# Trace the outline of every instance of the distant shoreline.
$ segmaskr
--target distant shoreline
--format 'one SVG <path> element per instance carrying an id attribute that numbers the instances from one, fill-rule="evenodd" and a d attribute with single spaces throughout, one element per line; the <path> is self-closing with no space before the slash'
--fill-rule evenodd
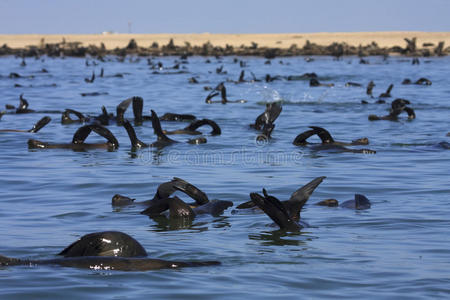
<path id="1" fill-rule="evenodd" d="M 182 55 L 183 53 L 193 55 L 247 55 L 270 56 L 305 55 L 338 55 L 340 51 L 344 55 L 376 55 L 401 54 L 413 56 L 429 56 L 450 54 L 450 32 L 406 32 L 370 32 L 336 33 L 243 34 L 212 34 L 208 33 L 194 34 L 117 34 L 113 33 L 85 35 L 73 34 L 58 34 L 50 35 L 34 34 L 12 35 L 0 35 L 0 55 L 19 54 L 30 56 L 39 49 L 41 54 L 45 54 L 50 48 L 52 53 L 57 50 L 68 56 L 76 56 L 104 54 L 111 54 L 136 53 L 142 55 Z M 406 43 L 405 38 L 411 40 L 416 37 L 414 45 Z M 439 43 L 444 43 L 437 51 Z M 136 42 L 130 46 L 131 39 Z"/>

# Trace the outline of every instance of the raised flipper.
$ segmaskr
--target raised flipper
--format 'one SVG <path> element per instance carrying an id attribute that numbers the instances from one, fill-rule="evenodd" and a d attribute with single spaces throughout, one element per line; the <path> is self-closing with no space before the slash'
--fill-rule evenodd
<path id="1" fill-rule="evenodd" d="M 143 98 L 139 97 L 132 97 L 133 101 L 133 112 L 135 119 L 135 124 L 138 125 L 142 124 L 143 120 Z"/>
<path id="2" fill-rule="evenodd" d="M 367 86 L 366 93 L 366 94 L 372 97 L 373 97 L 373 92 L 372 94 L 373 89 L 375 86 L 374 82 L 372 81 L 371 80 Z"/>
<path id="3" fill-rule="evenodd" d="M 266 103 L 266 110 L 256 118 L 255 123 L 250 125 L 252 127 L 258 130 L 260 130 L 264 124 L 269 123 L 273 123 L 277 118 L 281 112 L 282 111 L 282 107 L 280 102 L 274 102 L 270 103 Z"/>
<path id="4" fill-rule="evenodd" d="M 170 182 L 173 184 L 173 188 L 175 189 L 183 192 L 193 199 L 194 199 L 196 203 L 194 204 L 197 206 L 203 205 L 209 202 L 209 200 L 206 194 L 202 191 L 193 185 L 186 181 L 180 178 L 174 177 L 172 181 Z"/>
<path id="5" fill-rule="evenodd" d="M 117 125 L 123 125 L 124 119 L 124 114 L 127 109 L 133 100 L 134 97 L 130 98 L 129 98 L 121 102 L 116 108 L 116 115 Z"/>
<path id="6" fill-rule="evenodd" d="M 347 208 L 360 210 L 365 209 L 367 209 L 371 207 L 371 204 L 369 200 L 363 195 L 359 194 L 355 194 L 354 199 L 345 201 L 339 205 L 342 207 Z"/>
<path id="7" fill-rule="evenodd" d="M 219 93 L 213 90 L 210 94 L 209 93 L 205 100 L 205 103 L 212 103 L 213 101 L 211 99 L 219 94 Z"/>
<path id="8" fill-rule="evenodd" d="M 2 117 L 6 112 L 7 111 L 0 111 L 0 120 Z"/>
<path id="9" fill-rule="evenodd" d="M 327 144 L 334 143 L 334 140 L 331 135 L 326 129 L 319 127 L 313 126 L 311 126 L 309 127 L 316 131 L 316 133 L 319 137 L 321 140 L 323 144 Z"/>
<path id="10" fill-rule="evenodd" d="M 309 130 L 300 134 L 294 139 L 293 144 L 298 146 L 300 145 L 304 145 L 308 144 L 307 141 L 308 138 L 316 134 L 317 133 L 316 130 Z"/>
<path id="11" fill-rule="evenodd" d="M 217 123 L 212 120 L 206 119 L 201 119 L 203 120 L 198 120 L 191 123 L 191 124 L 184 128 L 184 130 L 190 131 L 194 131 L 200 127 L 204 125 L 209 125 L 212 129 L 213 130 L 209 133 L 212 135 L 219 135 L 221 134 L 221 130 Z"/>
<path id="12" fill-rule="evenodd" d="M 222 82 L 220 87 L 221 97 L 221 102 L 222 104 L 226 104 L 228 101 L 226 94 L 226 89 L 224 84 Z"/>
<path id="13" fill-rule="evenodd" d="M 159 119 L 155 111 L 151 110 L 152 124 L 153 130 L 154 128 L 154 133 L 157 137 L 157 142 L 152 144 L 152 145 L 157 146 L 163 146 L 163 144 L 169 144 L 177 142 L 169 138 L 163 133 Z"/>
<path id="14" fill-rule="evenodd" d="M 300 221 L 300 213 L 302 208 L 309 198 L 314 191 L 327 176 L 322 176 L 314 179 L 305 185 L 293 192 L 289 200 L 283 202 L 283 204 L 289 212 L 291 218 L 296 221 Z"/>
<path id="15" fill-rule="evenodd" d="M 133 148 L 144 148 L 150 146 L 137 138 L 136 134 L 134 129 L 128 120 L 125 120 L 123 124 L 123 125 L 127 132 L 130 139 L 131 144 Z"/>
<path id="16" fill-rule="evenodd" d="M 20 100 L 19 106 L 18 106 L 17 110 L 27 110 L 27 109 L 29 105 L 28 101 L 27 100 L 23 98 L 23 93 L 21 93 L 19 98 Z"/>
<path id="17" fill-rule="evenodd" d="M 276 198 L 272 196 L 267 195 L 267 192 L 263 188 L 264 197 L 256 193 L 251 193 L 250 196 L 253 202 L 269 216 L 282 230 L 297 231 L 301 228 L 295 221 L 290 218 L 288 213 L 286 209 L 280 201 Z"/>
<path id="18" fill-rule="evenodd" d="M 404 109 L 404 107 L 408 104 L 410 104 L 410 101 L 405 99 L 399 98 L 392 101 L 391 106 L 393 110 L 400 109 Z"/>
<path id="19" fill-rule="evenodd" d="M 86 119 L 84 115 L 82 113 L 72 109 L 67 109 L 62 113 L 61 122 L 63 124 L 69 124 L 75 122 L 84 122 Z M 74 114 L 78 119 L 79 120 L 74 120 L 69 116 L 72 114 Z"/>
<path id="20" fill-rule="evenodd" d="M 239 77 L 238 82 L 245 82 L 244 78 L 244 74 L 245 74 L 244 70 L 242 70 Z"/>
<path id="21" fill-rule="evenodd" d="M 51 121 L 51 118 L 47 116 L 46 116 L 41 119 L 29 130 L 28 131 L 32 133 L 36 133 L 37 132 L 41 129 Z"/>
<path id="22" fill-rule="evenodd" d="M 86 125 L 79 128 L 75 133 L 73 137 L 72 143 L 75 144 L 83 144 L 85 140 L 93 130 L 95 132 L 98 134 L 108 140 L 108 141 L 114 149 L 119 147 L 119 144 L 117 140 L 111 132 L 106 128 L 100 125 L 94 124 L 90 125 Z"/>

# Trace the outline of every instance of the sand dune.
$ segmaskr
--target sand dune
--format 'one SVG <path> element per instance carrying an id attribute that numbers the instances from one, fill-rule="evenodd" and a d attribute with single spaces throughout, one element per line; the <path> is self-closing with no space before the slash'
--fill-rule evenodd
<path id="1" fill-rule="evenodd" d="M 421 48 L 423 43 L 432 43 L 436 45 L 441 41 L 444 41 L 446 46 L 450 46 L 450 32 L 404 32 L 366 32 L 344 33 L 301 33 L 279 34 L 212 34 L 208 33 L 194 34 L 92 34 L 88 35 L 68 34 L 45 35 L 39 34 L 11 35 L 0 35 L 0 46 L 6 44 L 12 48 L 22 48 L 31 45 L 39 45 L 43 38 L 45 43 L 57 43 L 65 39 L 66 42 L 81 42 L 84 47 L 91 44 L 99 46 L 103 42 L 107 49 L 112 49 L 116 47 L 125 47 L 131 39 L 135 39 L 138 45 L 142 47 L 149 47 L 153 42 L 157 42 L 159 46 L 167 44 L 171 38 L 174 40 L 174 44 L 180 46 L 184 46 L 187 41 L 193 46 L 201 45 L 209 41 L 212 45 L 225 47 L 228 44 L 237 47 L 243 44 L 247 46 L 254 42 L 260 46 L 284 48 L 289 48 L 293 43 L 302 48 L 307 40 L 320 45 L 328 45 L 334 42 L 346 42 L 347 44 L 356 46 L 369 44 L 375 41 L 379 47 L 406 46 L 405 38 L 417 37 L 417 46 Z"/>

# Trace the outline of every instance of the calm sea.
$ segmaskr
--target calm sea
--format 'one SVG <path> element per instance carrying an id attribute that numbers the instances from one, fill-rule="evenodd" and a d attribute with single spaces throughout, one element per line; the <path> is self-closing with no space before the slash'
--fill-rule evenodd
<path id="1" fill-rule="evenodd" d="M 0 105 L 17 105 L 22 92 L 32 109 L 58 111 L 70 108 L 89 114 L 100 114 L 102 104 L 112 113 L 121 101 L 132 96 L 143 96 L 146 116 L 152 108 L 160 115 L 166 112 L 185 113 L 215 120 L 222 129 L 222 136 L 211 136 L 204 130 L 208 143 L 201 145 L 179 143 L 163 149 L 132 151 L 124 127 L 109 126 L 121 145 L 117 151 L 28 150 L 28 138 L 57 143 L 69 143 L 79 125 L 60 125 L 61 113 L 6 114 L 0 121 L 0 129 L 28 129 L 44 115 L 52 116 L 52 122 L 37 133 L 0 133 L 0 254 L 17 258 L 48 259 L 81 236 L 94 231 L 116 230 L 125 232 L 139 240 L 152 258 L 178 260 L 220 260 L 221 266 L 140 272 L 100 271 L 49 266 L 21 266 L 0 268 L 0 299 L 46 298 L 153 299 L 253 299 L 344 298 L 411 299 L 448 298 L 450 291 L 450 151 L 438 143 L 450 142 L 446 135 L 450 130 L 450 57 L 421 59 L 420 65 L 411 65 L 411 59 L 368 57 L 369 64 L 361 64 L 355 56 L 336 61 L 329 57 L 318 57 L 307 63 L 303 57 L 277 58 L 268 66 L 263 58 L 241 57 L 247 65 L 243 68 L 233 61 L 234 57 L 214 58 L 191 57 L 182 67 L 185 73 L 171 74 L 181 70 L 162 69 L 154 75 L 144 59 L 120 62 L 114 58 L 96 65 L 85 66 L 85 59 L 69 58 L 26 59 L 26 67 L 20 67 L 20 58 L 2 57 L 0 61 Z M 250 192 L 260 192 L 263 187 L 281 200 L 287 200 L 292 192 L 319 175 L 327 177 L 312 195 L 302 212 L 302 218 L 311 226 L 296 233 L 280 232 L 265 214 L 252 212 L 234 213 L 231 207 L 221 217 L 201 216 L 183 227 L 157 222 L 139 213 L 143 208 L 137 205 L 120 208 L 111 207 L 111 196 L 118 193 L 143 201 L 152 198 L 158 185 L 176 176 L 183 178 L 206 192 L 210 199 L 232 200 L 235 205 L 248 201 Z M 320 152 L 292 145 L 294 138 L 309 126 L 320 126 L 328 129 L 336 140 L 346 141 L 367 136 L 370 141 L 368 148 L 378 151 L 374 155 L 351 153 Z M 242 69 L 247 80 L 252 72 L 260 79 L 267 74 L 284 76 L 315 72 L 323 83 L 335 83 L 334 87 L 309 87 L 309 82 L 280 80 L 271 82 L 225 83 L 229 99 L 248 99 L 246 104 L 206 104 L 204 86 L 214 86 L 228 79 L 237 80 Z M 269 143 L 255 143 L 256 132 L 248 127 L 271 101 L 282 101 L 283 109 Z M 368 114 L 387 115 L 391 101 L 396 98 L 408 99 L 418 118 L 409 122 L 403 114 L 398 122 L 368 120 Z M 355 193 L 367 195 L 373 207 L 364 211 L 315 206 L 316 202 L 330 197 L 343 201 L 353 198 Z M 365 87 L 370 80 L 375 81 L 374 95 L 380 95 L 392 82 L 394 86 L 387 104 L 377 104 L 365 94 Z M 135 129 L 139 138 L 149 143 L 156 139 L 149 121 Z M 432 86 L 402 85 L 404 77 L 414 81 L 424 76 L 433 82 Z M 160 57 L 152 60 L 170 68 L 178 57 Z M 162 122 L 164 129 L 184 128 L 188 123 Z M 92 85 L 84 82 L 94 69 L 98 77 Z M 81 97 L 80 93 L 108 92 L 98 97 Z M 361 83 L 364 87 L 345 87 L 348 81 Z M 26 78 L 8 78 L 9 72 L 17 72 Z M 182 142 L 192 137 L 179 135 L 172 137 Z M 188 84 L 189 77 L 196 77 L 200 84 Z M 103 141 L 93 134 L 86 142 Z M 217 74 L 216 69 L 222 65 L 227 74 Z M 106 77 L 98 78 L 101 67 Z M 124 77 L 109 77 L 122 72 Z M 371 103 L 363 106 L 360 100 L 366 100 Z M 132 118 L 131 107 L 125 116 Z"/>

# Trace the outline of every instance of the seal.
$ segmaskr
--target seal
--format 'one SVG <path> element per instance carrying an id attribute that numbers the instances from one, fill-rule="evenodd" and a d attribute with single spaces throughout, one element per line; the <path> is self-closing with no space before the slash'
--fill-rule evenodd
<path id="1" fill-rule="evenodd" d="M 88 234 L 71 244 L 58 254 L 65 257 L 45 260 L 25 260 L 0 256 L 0 266 L 31 265 L 57 265 L 65 267 L 71 267 L 98 270 L 142 271 L 154 270 L 167 268 L 174 269 L 184 267 L 194 267 L 220 265 L 219 261 L 196 261 L 190 262 L 161 260 L 148 258 L 148 254 L 139 242 L 130 236 L 122 232 L 114 231 L 107 231 Z"/>
<path id="2" fill-rule="evenodd" d="M 294 232 L 298 231 L 302 228 L 307 226 L 305 222 L 300 223 L 300 222 L 293 219 L 291 215 L 281 201 L 274 197 L 269 195 L 265 189 L 263 189 L 263 196 L 257 193 L 250 193 L 250 196 L 253 202 L 262 210 L 279 226 L 281 230 Z"/>
<path id="3" fill-rule="evenodd" d="M 224 104 L 231 103 L 245 103 L 248 101 L 243 99 L 234 100 L 230 100 L 227 98 L 225 85 L 224 84 L 222 81 L 215 89 L 221 92 L 221 99 L 220 101 L 216 101 L 210 100 L 214 97 L 218 95 L 218 93 L 214 91 L 210 93 L 207 97 L 205 101 L 205 103 L 211 104 L 212 103 L 220 103 Z"/>
<path id="4" fill-rule="evenodd" d="M 82 113 L 72 109 L 64 109 L 66 110 L 62 113 L 61 120 L 61 124 L 67 125 L 66 124 L 80 123 L 84 123 L 90 120 L 89 119 L 89 118 L 83 115 Z M 71 115 L 73 115 L 77 118 L 72 120 Z"/>
<path id="5" fill-rule="evenodd" d="M 334 199 L 327 199 L 316 203 L 316 205 L 332 207 L 336 207 L 338 206 L 345 208 L 360 210 L 368 209 L 372 206 L 369 200 L 366 196 L 359 194 L 355 194 L 353 199 L 342 202 L 339 206 L 338 200 Z"/>
<path id="6" fill-rule="evenodd" d="M 385 116 L 369 115 L 368 118 L 370 121 L 385 120 L 394 121 L 398 121 L 398 117 L 404 110 L 408 115 L 408 120 L 412 120 L 416 118 L 415 111 L 406 105 L 411 103 L 406 99 L 398 98 L 399 99 L 395 99 L 391 104 L 390 114 Z"/>
<path id="7" fill-rule="evenodd" d="M 8 129 L 4 129 L 0 130 L 0 132 L 26 132 L 35 133 L 37 132 L 45 126 L 51 121 L 51 118 L 49 116 L 45 116 L 36 123 L 35 123 L 31 129 L 27 130 L 20 130 Z"/>
<path id="8" fill-rule="evenodd" d="M 152 115 L 151 114 L 152 121 L 152 125 L 154 133 L 157 137 L 156 141 L 150 144 L 147 144 L 138 139 L 134 129 L 128 120 L 124 121 L 123 125 L 127 132 L 133 149 L 147 148 L 150 147 L 162 148 L 179 142 L 169 138 L 163 131 L 158 117 L 156 113 L 151 109 Z M 188 143 L 193 144 L 201 144 L 207 142 L 205 138 L 201 137 L 197 138 L 188 140 Z"/>
<path id="9" fill-rule="evenodd" d="M 163 121 L 193 121 L 197 118 L 194 115 L 188 114 L 167 113 L 166 113 L 164 115 L 160 117 L 160 120 Z"/>
<path id="10" fill-rule="evenodd" d="M 287 212 L 287 215 L 293 220 L 297 222 L 300 220 L 300 212 L 302 208 L 308 200 L 311 195 L 314 191 L 326 177 L 322 176 L 314 179 L 305 185 L 298 189 L 292 193 L 290 199 L 282 202 L 281 203 L 284 208 Z M 247 202 L 241 204 L 236 207 L 238 209 L 242 209 L 253 208 L 257 206 L 262 209 L 262 207 L 257 204 L 251 195 L 251 200 Z"/>
<path id="11" fill-rule="evenodd" d="M 16 110 L 16 114 L 20 114 L 27 113 L 35 112 L 35 110 L 28 109 L 29 104 L 27 100 L 23 98 L 23 93 L 19 95 L 20 102 L 18 108 Z"/>
<path id="12" fill-rule="evenodd" d="M 372 81 L 370 81 L 367 86 L 366 90 L 366 94 L 372 97 L 373 99 L 373 89 L 375 86 L 374 82 Z"/>
<path id="13" fill-rule="evenodd" d="M 390 93 L 394 85 L 392 84 L 390 84 L 387 90 L 385 90 L 387 91 L 379 95 L 379 98 L 386 98 L 391 97 L 391 94 Z"/>
<path id="14" fill-rule="evenodd" d="M 255 129 L 257 130 L 261 130 L 265 124 L 269 123 L 273 123 L 278 117 L 282 111 L 282 107 L 280 102 L 271 102 L 273 103 L 268 103 L 267 102 L 265 111 L 258 116 L 253 124 L 250 124 L 250 127 Z"/>
<path id="15" fill-rule="evenodd" d="M 368 145 L 370 141 L 366 137 L 354 140 L 349 143 L 345 142 L 335 141 L 329 132 L 325 129 L 320 127 L 314 126 L 310 126 L 312 129 L 301 133 L 294 139 L 293 144 L 297 146 L 304 146 L 308 145 L 307 139 L 314 135 L 318 135 L 322 143 L 313 145 L 313 149 L 317 151 L 320 150 L 335 150 L 345 152 L 360 153 L 371 154 L 375 154 L 376 151 L 368 149 L 349 149 L 344 146 L 364 145 Z"/>
<path id="16" fill-rule="evenodd" d="M 213 216 L 220 216 L 225 210 L 233 205 L 232 201 L 217 200 L 219 199 L 209 200 L 207 195 L 197 187 L 180 178 L 174 177 L 171 181 L 161 184 L 158 188 L 156 193 L 152 199 L 146 202 L 148 206 L 141 214 L 147 215 L 153 218 L 161 216 L 169 217 L 169 219 L 179 218 L 194 219 L 196 215 L 203 214 L 209 214 Z M 176 196 L 172 197 L 171 196 L 175 191 L 180 191 L 192 198 L 196 202 L 192 203 L 186 203 Z M 163 213 L 168 210 L 167 214 Z"/>
<path id="17" fill-rule="evenodd" d="M 76 131 L 74 135 L 71 143 L 63 144 L 52 144 L 32 139 L 28 139 L 28 145 L 29 149 L 71 149 L 75 150 L 82 151 L 90 149 L 106 149 L 109 151 L 113 151 L 118 149 L 119 145 L 118 141 L 110 131 L 104 127 L 100 125 L 96 124 L 86 125 L 81 127 Z M 84 143 L 85 139 L 89 136 L 89 134 L 93 131 L 108 140 L 104 143 L 89 144 Z"/>
<path id="18" fill-rule="evenodd" d="M 183 129 L 176 130 L 172 131 L 167 131 L 163 130 L 163 131 L 166 135 L 183 134 L 194 135 L 198 135 L 203 134 L 199 131 L 197 131 L 198 128 L 202 126 L 206 125 L 210 126 L 212 130 L 210 133 L 212 135 L 220 135 L 221 133 L 221 129 L 217 123 L 215 121 L 207 119 L 201 119 L 203 120 L 198 120 L 194 121 L 189 125 Z"/>
<path id="19" fill-rule="evenodd" d="M 332 87 L 335 85 L 333 83 L 325 84 L 320 83 L 317 78 L 311 78 L 309 83 L 310 87 L 317 87 L 321 86 Z"/>

